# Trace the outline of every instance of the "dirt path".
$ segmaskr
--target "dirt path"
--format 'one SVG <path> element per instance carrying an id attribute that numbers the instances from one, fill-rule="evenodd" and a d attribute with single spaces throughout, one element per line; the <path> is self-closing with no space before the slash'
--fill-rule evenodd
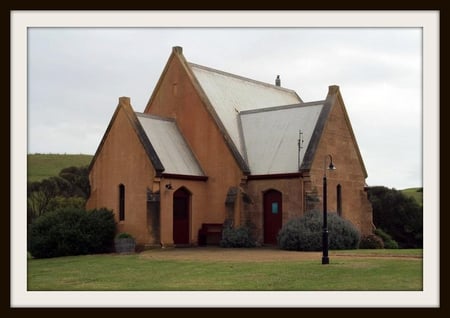
<path id="1" fill-rule="evenodd" d="M 158 260 L 187 260 L 191 261 L 195 260 L 204 261 L 254 262 L 292 261 L 313 260 L 321 260 L 322 252 L 309 252 L 287 251 L 274 248 L 231 248 L 209 247 L 195 247 L 191 248 L 176 248 L 154 249 L 145 251 L 140 253 L 140 257 L 147 259 Z M 336 259 L 355 258 L 396 258 L 416 260 L 420 260 L 422 256 L 388 255 L 371 254 L 365 255 L 347 253 L 349 252 L 330 251 L 329 256 Z"/>

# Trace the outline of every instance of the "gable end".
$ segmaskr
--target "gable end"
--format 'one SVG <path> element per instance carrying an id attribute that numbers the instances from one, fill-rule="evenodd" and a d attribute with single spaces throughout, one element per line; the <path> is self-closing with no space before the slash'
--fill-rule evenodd
<path id="1" fill-rule="evenodd" d="M 335 95 L 328 94 L 324 104 L 321 112 L 317 121 L 306 152 L 299 170 L 302 172 L 309 171 L 311 167 L 317 148 L 325 126 L 327 120 L 331 111 L 331 109 L 335 101 Z"/>
<path id="2" fill-rule="evenodd" d="M 156 176 L 160 176 L 165 169 L 155 150 L 148 139 L 143 128 L 139 122 L 139 121 L 131 106 L 129 97 L 119 97 L 119 103 L 114 113 L 105 133 L 95 154 L 93 158 L 89 167 L 89 172 L 93 167 L 96 160 L 101 151 L 114 122 L 120 110 L 124 111 L 127 117 L 144 149 L 156 172 Z"/>

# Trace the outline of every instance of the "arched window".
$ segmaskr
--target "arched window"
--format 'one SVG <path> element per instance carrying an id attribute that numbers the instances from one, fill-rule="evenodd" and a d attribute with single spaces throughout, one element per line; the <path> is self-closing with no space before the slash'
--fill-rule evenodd
<path id="1" fill-rule="evenodd" d="M 340 216 L 342 216 L 342 187 L 339 183 L 337 186 L 337 197 L 336 195 L 337 201 L 337 214 Z"/>
<path id="2" fill-rule="evenodd" d="M 119 221 L 121 221 L 125 220 L 125 186 L 122 184 L 120 184 L 119 187 Z"/>

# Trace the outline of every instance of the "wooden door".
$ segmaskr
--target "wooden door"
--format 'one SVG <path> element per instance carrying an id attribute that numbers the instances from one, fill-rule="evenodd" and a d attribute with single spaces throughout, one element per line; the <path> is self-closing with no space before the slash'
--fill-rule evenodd
<path id="1" fill-rule="evenodd" d="M 190 224 L 189 219 L 190 211 L 190 194 L 185 188 L 181 188 L 174 192 L 173 199 L 173 236 L 174 244 L 189 244 L 189 230 Z"/>
<path id="2" fill-rule="evenodd" d="M 281 192 L 274 190 L 270 190 L 264 193 L 264 243 L 266 244 L 277 245 L 277 237 L 278 233 L 282 226 L 282 196 Z"/>

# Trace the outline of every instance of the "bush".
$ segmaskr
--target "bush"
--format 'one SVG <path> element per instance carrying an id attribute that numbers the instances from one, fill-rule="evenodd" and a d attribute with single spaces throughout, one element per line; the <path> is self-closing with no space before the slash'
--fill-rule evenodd
<path id="1" fill-rule="evenodd" d="M 378 236 L 374 234 L 370 234 L 370 235 L 363 236 L 361 239 L 359 246 L 360 249 L 380 249 L 384 248 L 384 244 L 382 239 Z"/>
<path id="2" fill-rule="evenodd" d="M 30 253 L 36 258 L 44 258 L 73 255 L 77 255 L 108 252 L 112 249 L 115 230 L 115 223 L 112 211 L 105 209 L 86 211 L 82 209 L 72 208 L 51 211 L 37 219 L 30 227 L 29 239 L 28 244 Z"/>
<path id="3" fill-rule="evenodd" d="M 314 211 L 306 212 L 304 216 L 292 219 L 283 226 L 278 235 L 278 245 L 283 249 L 288 250 L 311 251 L 318 251 L 322 250 L 322 236 L 323 216 L 321 212 Z M 359 231 L 355 228 L 351 222 L 342 218 L 335 213 L 328 213 L 327 219 L 329 235 L 329 249 L 335 250 L 344 249 L 356 249 L 360 239 Z"/>
<path id="4" fill-rule="evenodd" d="M 389 249 L 398 249 L 398 243 L 394 240 L 393 240 L 391 236 L 380 229 L 375 229 L 374 232 L 374 234 L 378 236 L 382 239 L 384 244 L 384 248 Z"/>
<path id="5" fill-rule="evenodd" d="M 116 225 L 113 212 L 105 208 L 101 209 L 97 209 L 89 211 L 85 215 L 82 226 L 86 235 L 86 241 L 89 247 L 88 253 L 92 254 L 97 253 L 103 253 L 110 252 L 113 248 L 113 241 L 116 230 Z"/>
<path id="6" fill-rule="evenodd" d="M 220 247 L 230 248 L 255 247 L 256 245 L 252 235 L 250 226 L 247 225 L 234 228 L 230 226 L 224 226 L 222 233 L 222 238 L 220 242 Z"/>
<path id="7" fill-rule="evenodd" d="M 397 190 L 378 186 L 380 187 L 370 187 L 368 193 L 368 197 L 372 204 L 373 210 L 373 219 L 374 225 L 390 235 L 398 244 L 399 248 L 422 248 L 423 244 L 423 209 L 421 205 L 417 203 L 414 199 Z"/>
<path id="8" fill-rule="evenodd" d="M 125 232 L 120 232 L 122 233 L 118 233 L 116 236 L 117 239 L 129 238 L 133 238 L 134 237 L 130 234 Z"/>

